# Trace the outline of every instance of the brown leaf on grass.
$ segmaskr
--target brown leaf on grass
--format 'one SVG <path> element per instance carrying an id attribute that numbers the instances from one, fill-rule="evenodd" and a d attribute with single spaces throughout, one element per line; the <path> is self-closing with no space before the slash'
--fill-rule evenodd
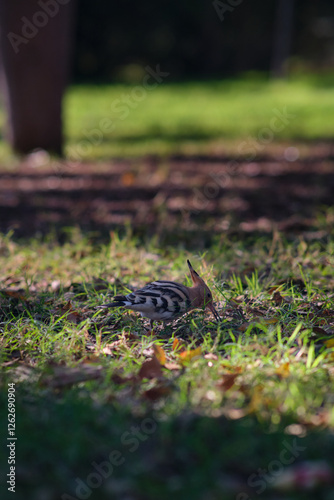
<path id="1" fill-rule="evenodd" d="M 273 295 L 273 300 L 276 306 L 277 306 L 281 305 L 283 301 L 283 297 L 281 295 L 279 291 L 276 291 Z"/>
<path id="2" fill-rule="evenodd" d="M 77 311 L 73 309 L 71 301 L 68 301 L 65 306 L 62 307 L 60 311 L 62 315 L 66 315 L 66 319 L 70 322 L 76 324 L 80 323 L 83 319 L 81 314 Z"/>
<path id="3" fill-rule="evenodd" d="M 275 372 L 277 376 L 281 379 L 283 379 L 289 377 L 290 373 L 290 366 L 289 362 L 284 362 L 286 363 L 283 363 L 277 368 Z"/>
<path id="4" fill-rule="evenodd" d="M 144 379 L 163 378 L 163 374 L 162 370 L 161 365 L 156 357 L 155 356 L 152 358 L 144 361 L 139 371 L 138 376 L 140 379 Z"/>
<path id="5" fill-rule="evenodd" d="M 172 350 L 177 350 L 180 344 L 179 340 L 178 338 L 174 338 L 174 340 L 172 346 Z"/>
<path id="6" fill-rule="evenodd" d="M 332 334 L 334 332 L 330 329 L 328 328 L 325 329 L 321 327 L 317 326 L 313 326 L 312 329 L 313 333 L 317 334 L 319 336 L 327 336 Z"/>
<path id="7" fill-rule="evenodd" d="M 218 388 L 224 391 L 226 391 L 230 389 L 235 383 L 236 378 L 241 374 L 238 373 L 230 373 L 226 374 L 223 374 L 221 379 L 216 385 Z"/>
<path id="8" fill-rule="evenodd" d="M 242 323 L 239 327 L 238 325 L 237 330 L 241 332 L 245 332 L 249 327 L 252 323 L 248 322 L 246 322 Z"/>
<path id="9" fill-rule="evenodd" d="M 81 322 L 82 321 L 82 317 L 79 312 L 74 311 L 70 313 L 69 313 L 66 318 L 70 323 L 77 324 Z"/>
<path id="10" fill-rule="evenodd" d="M 89 380 L 101 379 L 103 375 L 103 367 L 100 365 L 83 364 L 76 367 L 68 367 L 60 365 L 56 366 L 52 369 L 53 373 L 49 375 L 42 376 L 39 383 L 43 386 L 54 388 L 58 388 L 75 384 Z"/>
<path id="11" fill-rule="evenodd" d="M 322 317 L 327 317 L 333 319 L 334 319 L 334 310 L 326 309 L 323 310 L 319 312 L 321 313 L 317 314 Z"/>
<path id="12" fill-rule="evenodd" d="M 1 289 L 0 292 L 8 296 L 9 297 L 24 301 L 28 300 L 23 289 Z"/>
<path id="13" fill-rule="evenodd" d="M 143 396 L 147 399 L 151 401 L 155 401 L 160 399 L 170 394 L 172 389 L 171 385 L 161 384 L 154 387 L 143 392 Z"/>
<path id="14" fill-rule="evenodd" d="M 188 362 L 193 359 L 193 358 L 198 357 L 201 355 L 201 347 L 198 347 L 198 348 L 191 350 L 187 350 L 183 352 L 181 352 L 178 356 L 181 362 L 181 363 Z"/>
<path id="15" fill-rule="evenodd" d="M 155 356 L 161 365 L 165 365 L 166 361 L 166 355 L 162 347 L 157 344 L 153 344 L 153 349 Z"/>
<path id="16" fill-rule="evenodd" d="M 181 352 L 185 350 L 186 350 L 186 344 L 184 340 L 177 338 L 175 338 L 172 345 L 172 349 L 173 351 L 177 351 Z"/>
<path id="17" fill-rule="evenodd" d="M 258 316 L 264 316 L 265 314 L 266 313 L 262 311 L 258 308 L 253 308 L 249 306 L 247 306 L 246 311 L 248 314 L 252 314 Z"/>

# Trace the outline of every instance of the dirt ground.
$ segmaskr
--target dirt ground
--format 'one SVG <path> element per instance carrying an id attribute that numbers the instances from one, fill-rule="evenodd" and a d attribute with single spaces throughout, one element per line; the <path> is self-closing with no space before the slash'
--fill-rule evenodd
<path id="1" fill-rule="evenodd" d="M 334 220 L 327 219 L 320 224 L 321 216 L 334 201 L 334 159 L 329 148 L 318 149 L 303 159 L 286 159 L 279 156 L 259 157 L 250 162 L 246 159 L 211 156 L 172 156 L 164 159 L 151 157 L 132 160 L 116 159 L 109 162 L 89 163 L 71 163 L 55 161 L 44 164 L 36 153 L 24 159 L 16 169 L 6 170 L 0 169 L 0 230 L 5 233 L 12 228 L 17 237 L 29 237 L 38 234 L 45 234 L 51 230 L 61 231 L 63 227 L 76 225 L 85 231 L 96 231 L 107 234 L 111 230 L 131 226 L 136 232 L 163 235 L 172 234 L 183 238 L 200 232 L 204 235 L 226 232 L 248 233 L 253 232 L 268 233 L 276 229 L 285 233 L 302 233 L 308 238 L 321 238 L 326 231 L 326 224 L 334 224 Z"/>

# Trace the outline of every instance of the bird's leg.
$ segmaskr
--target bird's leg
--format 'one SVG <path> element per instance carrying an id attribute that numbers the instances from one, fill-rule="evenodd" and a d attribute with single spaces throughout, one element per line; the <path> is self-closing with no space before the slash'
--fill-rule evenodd
<path id="1" fill-rule="evenodd" d="M 151 319 L 150 322 L 150 334 L 153 335 L 154 331 L 154 320 Z"/>

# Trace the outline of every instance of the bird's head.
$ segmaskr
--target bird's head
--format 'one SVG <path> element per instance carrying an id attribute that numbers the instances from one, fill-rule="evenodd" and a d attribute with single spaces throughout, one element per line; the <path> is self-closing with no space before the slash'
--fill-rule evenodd
<path id="1" fill-rule="evenodd" d="M 191 296 L 192 302 L 193 307 L 207 307 L 212 313 L 217 321 L 220 321 L 220 318 L 213 304 L 213 299 L 212 294 L 210 290 L 204 281 L 193 268 L 189 260 L 186 260 L 190 271 L 191 277 L 193 284 Z"/>

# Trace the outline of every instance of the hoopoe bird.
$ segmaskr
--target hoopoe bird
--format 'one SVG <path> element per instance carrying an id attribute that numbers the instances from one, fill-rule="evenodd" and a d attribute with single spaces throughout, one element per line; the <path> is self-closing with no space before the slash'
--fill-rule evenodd
<path id="1" fill-rule="evenodd" d="M 193 285 L 190 287 L 171 281 L 160 280 L 149 283 L 142 288 L 127 295 L 118 295 L 113 297 L 113 302 L 106 304 L 100 307 L 107 308 L 112 308 L 123 307 L 140 313 L 142 316 L 150 319 L 150 325 L 153 330 L 153 321 L 163 321 L 164 324 L 172 321 L 190 311 L 197 308 L 206 307 L 212 312 L 216 320 L 220 322 L 220 318 L 213 304 L 213 298 L 210 290 L 204 281 L 193 268 L 187 259 Z"/>

